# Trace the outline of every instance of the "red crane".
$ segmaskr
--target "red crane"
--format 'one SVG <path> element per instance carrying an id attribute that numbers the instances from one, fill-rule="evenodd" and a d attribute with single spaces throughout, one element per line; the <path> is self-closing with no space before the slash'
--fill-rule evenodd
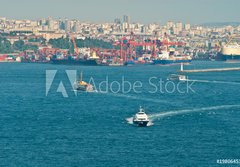
<path id="1" fill-rule="evenodd" d="M 155 40 L 143 41 L 136 41 L 135 39 L 136 37 L 134 33 L 132 32 L 130 35 L 130 36 L 128 40 L 126 36 L 120 39 L 121 40 L 116 42 L 112 45 L 116 46 L 120 46 L 120 55 L 122 59 L 126 62 L 128 59 L 132 60 L 134 56 L 136 59 L 136 47 L 141 46 L 145 48 L 148 46 L 151 47 L 152 55 L 154 58 L 156 55 L 156 42 Z"/>
<path id="2" fill-rule="evenodd" d="M 160 49 L 161 46 L 167 46 L 168 49 L 168 46 L 183 46 L 186 44 L 182 42 L 170 42 L 166 33 L 164 34 L 164 38 L 162 41 L 155 39 L 156 40 L 148 39 L 144 41 L 142 40 L 138 40 L 137 42 L 135 34 L 132 32 L 131 34 L 120 39 L 121 40 L 116 42 L 112 45 L 116 46 L 120 46 L 120 53 L 121 59 L 126 62 L 128 59 L 132 60 L 134 56 L 135 58 L 137 57 L 136 52 L 136 47 L 141 46 L 146 49 L 148 47 L 150 47 L 152 58 L 155 58 L 157 54 L 157 50 Z"/>
<path id="3" fill-rule="evenodd" d="M 70 33 L 71 38 L 74 46 L 74 51 L 77 57 L 79 54 L 78 50 L 75 39 L 73 35 L 73 34 Z"/>

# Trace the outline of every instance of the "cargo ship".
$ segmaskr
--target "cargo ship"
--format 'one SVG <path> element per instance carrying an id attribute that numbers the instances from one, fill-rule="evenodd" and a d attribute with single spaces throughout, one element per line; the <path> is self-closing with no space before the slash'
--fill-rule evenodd
<path id="1" fill-rule="evenodd" d="M 216 60 L 222 61 L 233 62 L 240 62 L 240 45 L 236 43 L 232 44 L 228 45 L 230 44 L 228 44 L 222 47 L 221 51 L 217 54 Z"/>
<path id="2" fill-rule="evenodd" d="M 99 57 L 96 56 L 96 53 L 93 53 L 91 57 L 87 57 L 82 55 L 83 56 L 78 57 L 69 55 L 64 57 L 65 56 L 59 55 L 61 56 L 57 55 L 52 56 L 52 58 L 50 60 L 51 63 L 54 64 L 71 65 L 75 65 L 92 66 L 98 66 L 99 64 L 98 59 L 99 61 Z"/>
<path id="3" fill-rule="evenodd" d="M 51 58 L 51 63 L 54 64 L 69 65 L 78 65 L 91 66 L 95 66 L 99 65 L 97 61 L 98 60 L 92 59 L 85 59 L 81 58 L 79 59 L 75 59 L 70 56 L 66 57 L 68 58 L 60 58 L 62 59 L 55 58 Z"/>
<path id="4" fill-rule="evenodd" d="M 178 54 L 173 50 L 169 51 L 161 51 L 161 53 L 157 55 L 157 57 L 152 60 L 154 65 L 171 65 L 184 63 L 185 64 L 191 63 L 192 59 L 192 57 L 187 55 L 179 54 Z"/>

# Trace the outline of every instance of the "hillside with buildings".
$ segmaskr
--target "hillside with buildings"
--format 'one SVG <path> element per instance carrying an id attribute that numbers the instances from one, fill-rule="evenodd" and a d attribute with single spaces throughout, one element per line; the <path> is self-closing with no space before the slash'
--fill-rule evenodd
<path id="1" fill-rule="evenodd" d="M 227 42 L 230 36 L 240 34 L 240 26 L 235 25 L 212 26 L 211 27 L 205 26 L 192 25 L 188 23 L 177 22 L 169 21 L 165 24 L 156 23 L 146 24 L 131 22 L 129 16 L 124 16 L 122 20 L 117 18 L 111 23 L 90 23 L 77 20 L 47 18 L 36 20 L 18 20 L 1 17 L 0 20 L 0 53 L 10 55 L 18 55 L 34 54 L 30 56 L 34 56 L 39 57 L 39 53 L 47 55 L 46 50 L 52 50 L 54 54 L 56 50 L 63 49 L 67 54 L 74 52 L 74 44 L 71 39 L 76 40 L 76 46 L 79 48 L 94 48 L 113 49 L 115 42 L 120 41 L 122 37 L 127 36 L 132 33 L 138 38 L 142 40 L 153 39 L 162 41 L 167 34 L 168 40 L 178 42 L 184 42 L 185 44 L 184 49 L 191 53 L 195 59 L 208 59 L 219 51 L 222 46 Z"/>

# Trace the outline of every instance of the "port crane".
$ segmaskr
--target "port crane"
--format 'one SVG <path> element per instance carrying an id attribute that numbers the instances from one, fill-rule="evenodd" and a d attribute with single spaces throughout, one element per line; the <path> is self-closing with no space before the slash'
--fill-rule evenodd
<path id="1" fill-rule="evenodd" d="M 121 59 L 125 62 L 132 59 L 137 57 L 136 52 L 136 47 L 138 47 L 140 46 L 146 49 L 146 47 L 150 47 L 153 55 L 156 55 L 153 48 L 156 48 L 156 41 L 152 40 L 142 41 L 137 41 L 136 38 L 135 34 L 132 31 L 129 37 L 127 36 L 121 38 L 120 41 L 115 42 L 113 45 L 116 46 L 120 46 L 120 55 Z"/>
<path id="2" fill-rule="evenodd" d="M 185 46 L 185 43 L 181 42 L 170 42 L 166 33 L 164 35 L 164 39 L 161 41 L 157 39 L 153 39 L 139 40 L 137 42 L 135 34 L 132 31 L 128 38 L 128 36 L 123 37 L 118 41 L 113 44 L 115 46 L 119 46 L 120 48 L 120 55 L 121 59 L 125 62 L 132 59 L 137 57 L 136 52 L 136 47 L 142 47 L 146 50 L 147 47 L 150 48 L 152 58 L 155 58 L 157 54 L 157 51 L 158 47 L 165 46 Z"/>
<path id="3" fill-rule="evenodd" d="M 78 58 L 79 53 L 77 45 L 75 39 L 74 35 L 70 32 L 68 34 L 71 39 L 73 43 L 74 49 L 74 53 L 77 57 Z"/>

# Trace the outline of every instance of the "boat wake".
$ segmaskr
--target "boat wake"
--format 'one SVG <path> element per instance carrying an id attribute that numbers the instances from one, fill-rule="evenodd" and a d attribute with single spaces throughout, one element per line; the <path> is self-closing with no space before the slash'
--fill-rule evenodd
<path id="1" fill-rule="evenodd" d="M 150 98 L 146 98 L 137 96 L 122 94 L 106 93 L 108 95 L 112 95 L 110 96 L 125 98 L 129 99 L 138 100 L 149 102 L 156 103 L 164 103 L 169 104 L 169 101 L 163 100 L 159 100 Z"/>
<path id="2" fill-rule="evenodd" d="M 152 121 L 167 117 L 173 116 L 186 114 L 190 113 L 201 112 L 217 110 L 221 109 L 225 109 L 240 108 L 240 105 L 221 105 L 223 106 L 218 106 L 206 107 L 194 109 L 179 110 L 173 111 L 169 111 L 153 114 L 149 115 L 149 119 L 153 120 Z"/>
<path id="3" fill-rule="evenodd" d="M 222 105 L 220 106 L 216 106 L 206 107 L 194 109 L 178 110 L 172 111 L 168 111 L 159 113 L 151 114 L 148 115 L 150 121 L 147 126 L 151 126 L 155 124 L 153 122 L 164 118 L 167 117 L 175 116 L 180 115 L 192 113 L 204 112 L 209 111 L 213 111 L 223 109 L 229 109 L 240 108 L 240 105 Z M 131 118 L 127 118 L 126 120 L 128 124 L 132 124 L 133 126 L 133 117 L 129 117 Z M 215 113 L 214 111 L 213 113 Z"/>
<path id="4" fill-rule="evenodd" d="M 194 82 L 206 83 L 210 83 L 223 84 L 229 84 L 236 85 L 240 85 L 240 82 L 233 82 L 221 81 L 217 81 L 203 80 L 192 80 L 188 79 L 187 81 Z"/>

